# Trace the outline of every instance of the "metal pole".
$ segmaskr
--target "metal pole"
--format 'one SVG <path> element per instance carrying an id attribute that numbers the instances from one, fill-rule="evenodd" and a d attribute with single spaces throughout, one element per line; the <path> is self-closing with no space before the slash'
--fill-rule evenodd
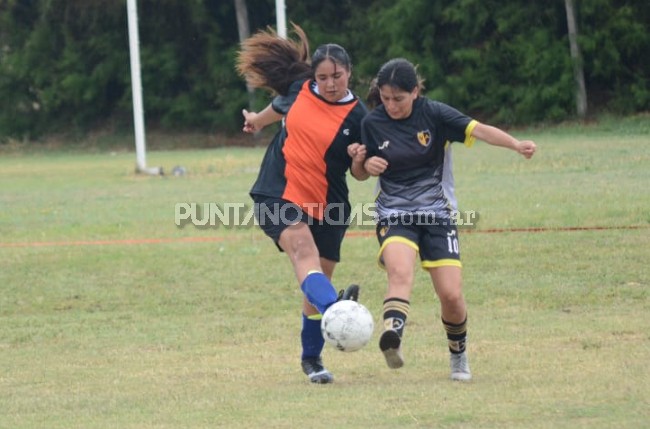
<path id="1" fill-rule="evenodd" d="M 285 0 L 276 0 L 276 11 L 277 31 L 278 35 L 283 38 L 287 38 L 286 12 Z"/>
<path id="2" fill-rule="evenodd" d="M 130 58 L 132 89 L 134 123 L 136 152 L 136 172 L 142 172 L 150 174 L 161 174 L 160 168 L 147 169 L 146 164 L 146 146 L 143 107 L 142 92 L 138 26 L 137 7 L 136 0 L 127 0 L 128 26 L 130 50 Z"/>

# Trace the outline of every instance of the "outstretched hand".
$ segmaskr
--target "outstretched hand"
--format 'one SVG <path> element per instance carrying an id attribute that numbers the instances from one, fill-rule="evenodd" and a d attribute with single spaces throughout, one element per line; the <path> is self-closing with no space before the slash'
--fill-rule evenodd
<path id="1" fill-rule="evenodd" d="M 263 128 L 256 125 L 256 120 L 259 114 L 255 112 L 250 112 L 243 108 L 242 113 L 244 117 L 244 122 L 243 131 L 249 133 L 255 133 Z"/>
<path id="2" fill-rule="evenodd" d="M 527 159 L 529 159 L 533 156 L 536 151 L 536 145 L 533 141 L 527 140 L 522 140 L 524 141 L 520 141 L 518 147 L 517 146 L 517 151 Z"/>

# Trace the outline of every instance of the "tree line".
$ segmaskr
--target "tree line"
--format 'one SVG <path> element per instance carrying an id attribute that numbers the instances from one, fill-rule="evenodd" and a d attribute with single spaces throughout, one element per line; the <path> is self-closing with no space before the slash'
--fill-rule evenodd
<path id="1" fill-rule="evenodd" d="M 428 96 L 455 106 L 474 117 L 503 126 L 561 121 L 604 111 L 621 115 L 650 110 L 650 3 L 646 0 L 551 0 L 537 3 L 524 0 L 351 0 L 310 1 L 286 0 L 287 19 L 300 25 L 309 36 L 312 50 L 320 43 L 333 42 L 345 46 L 354 61 L 352 88 L 363 97 L 380 64 L 393 57 L 405 57 L 417 64 Z M 133 121 L 126 0 L 0 0 L 0 138 L 35 139 L 52 133 L 69 132 L 84 133 L 97 127 L 130 128 Z M 147 126 L 170 130 L 187 130 L 228 134 L 240 130 L 242 108 L 250 103 L 244 81 L 235 73 L 234 60 L 242 27 L 237 5 L 246 7 L 246 27 L 251 32 L 275 25 L 275 0 L 139 0 L 138 5 L 143 96 Z M 269 101 L 269 95 L 260 92 L 253 101 L 259 108 Z M 584 111 L 575 105 L 582 78 Z"/>

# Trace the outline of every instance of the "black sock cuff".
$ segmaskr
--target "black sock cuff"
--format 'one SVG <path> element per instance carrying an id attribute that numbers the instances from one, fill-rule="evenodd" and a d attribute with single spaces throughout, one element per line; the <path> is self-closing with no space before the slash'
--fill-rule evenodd
<path id="1" fill-rule="evenodd" d="M 467 323 L 468 318 L 466 314 L 464 321 L 458 324 L 455 324 L 448 322 L 441 318 L 441 320 L 444 326 L 447 327 L 456 328 L 465 326 Z"/>
<path id="2" fill-rule="evenodd" d="M 385 304 L 392 301 L 395 301 L 411 305 L 409 300 L 407 300 L 395 297 L 390 297 L 392 298 L 388 298 L 383 301 L 383 304 Z"/>

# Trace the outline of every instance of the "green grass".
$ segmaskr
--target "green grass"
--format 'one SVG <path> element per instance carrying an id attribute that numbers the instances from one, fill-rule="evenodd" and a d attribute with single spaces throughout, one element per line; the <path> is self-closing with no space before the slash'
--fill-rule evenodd
<path id="1" fill-rule="evenodd" d="M 461 230 L 464 284 L 470 319 L 470 357 L 475 380 L 467 385 L 449 382 L 446 346 L 436 299 L 425 272 L 419 270 L 404 345 L 406 366 L 398 371 L 387 369 L 375 343 L 350 355 L 327 349 L 323 355 L 337 382 L 329 386 L 311 386 L 299 369 L 299 331 L 301 295 L 285 256 L 256 228 L 177 228 L 173 210 L 178 202 L 250 202 L 247 195 L 264 151 L 260 148 L 229 148 L 149 152 L 148 165 L 185 166 L 189 175 L 153 177 L 134 175 L 135 154 L 121 151 L 3 150 L 0 154 L 0 428 L 360 428 L 429 427 L 466 428 L 638 428 L 650 422 L 650 299 L 650 246 L 650 159 L 648 122 L 634 118 L 588 126 L 569 125 L 513 133 L 536 139 L 540 152 L 529 162 L 510 152 L 478 143 L 472 150 L 457 146 L 453 155 L 460 208 L 480 213 L 475 228 Z M 356 229 L 344 243 L 343 260 L 334 276 L 336 284 L 362 283 L 362 300 L 379 320 L 386 279 L 375 263 L 377 244 L 369 229 Z M 367 202 L 373 193 L 374 182 L 351 183 L 353 202 Z M 586 230 L 560 230 L 576 226 Z"/>

